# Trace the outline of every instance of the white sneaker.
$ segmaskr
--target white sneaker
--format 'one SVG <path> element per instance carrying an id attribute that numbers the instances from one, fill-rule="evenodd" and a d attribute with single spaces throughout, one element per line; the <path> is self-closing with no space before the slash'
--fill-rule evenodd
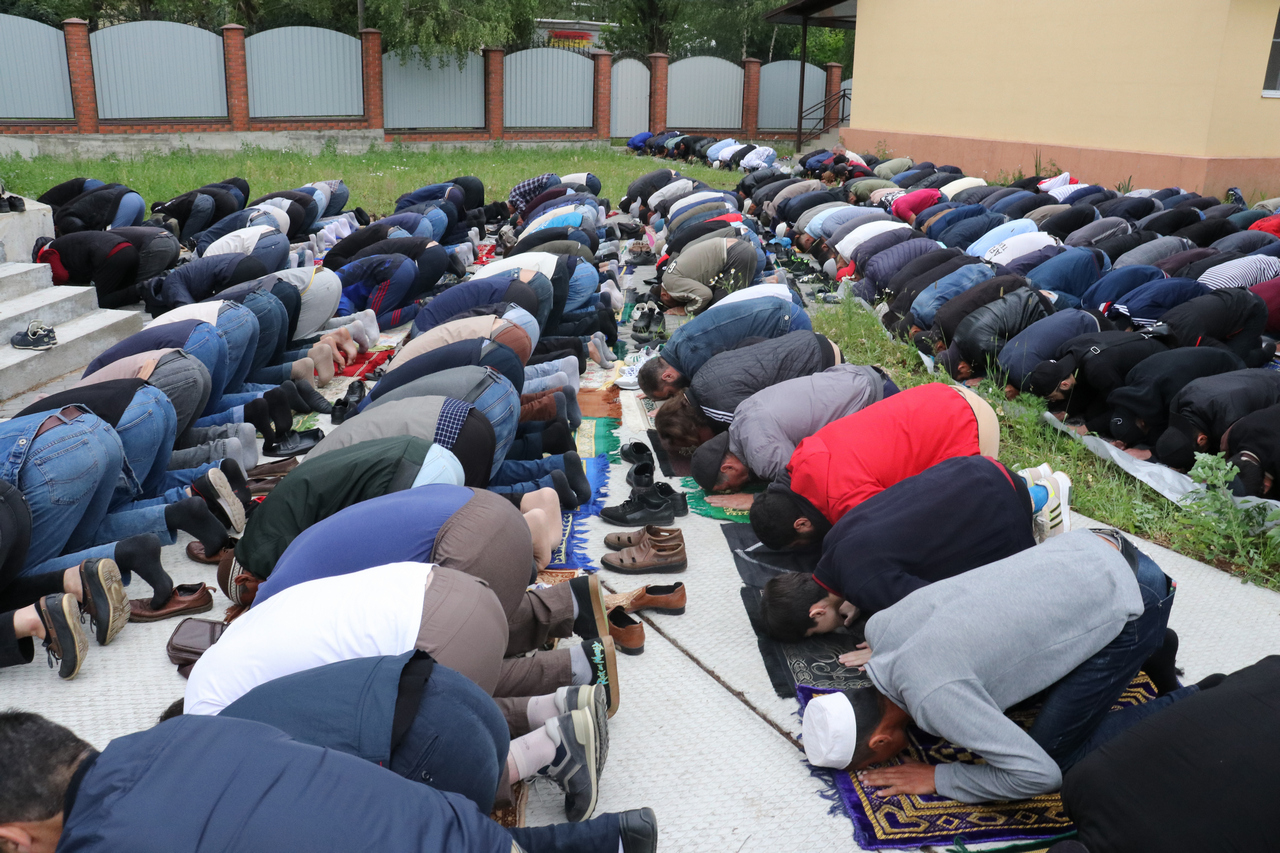
<path id="1" fill-rule="evenodd" d="M 1041 480 L 1036 483 L 1045 487 L 1049 493 L 1048 501 L 1038 514 L 1044 525 L 1044 540 L 1070 531 L 1070 491 L 1072 486 L 1070 478 L 1063 472 L 1055 472 L 1049 477 Z"/>
<path id="2" fill-rule="evenodd" d="M 615 383 L 619 388 L 629 390 L 639 390 L 638 374 L 645 362 L 659 355 L 658 351 L 646 347 L 640 352 L 627 357 L 628 364 L 622 370 Z M 634 357 L 637 361 L 631 362 Z"/>
<path id="3" fill-rule="evenodd" d="M 1023 479 L 1029 489 L 1041 480 L 1051 477 L 1053 473 L 1053 469 L 1049 463 L 1044 463 L 1038 466 L 1030 468 L 1022 469 L 1016 472 L 1019 477 Z"/>
<path id="4" fill-rule="evenodd" d="M 641 364 L 646 361 L 658 355 L 659 351 L 646 345 L 643 349 L 635 353 L 629 354 L 625 357 L 625 365 L 629 367 Z"/>

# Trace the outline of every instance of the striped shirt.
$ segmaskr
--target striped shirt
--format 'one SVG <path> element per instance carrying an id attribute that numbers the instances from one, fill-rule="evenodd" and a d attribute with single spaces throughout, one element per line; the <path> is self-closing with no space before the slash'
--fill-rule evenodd
<path id="1" fill-rule="evenodd" d="M 1239 258 L 1220 264 L 1209 269 L 1196 280 L 1211 289 L 1240 288 L 1251 287 L 1261 282 L 1280 276 L 1280 259 L 1264 255 L 1256 255 Z"/>

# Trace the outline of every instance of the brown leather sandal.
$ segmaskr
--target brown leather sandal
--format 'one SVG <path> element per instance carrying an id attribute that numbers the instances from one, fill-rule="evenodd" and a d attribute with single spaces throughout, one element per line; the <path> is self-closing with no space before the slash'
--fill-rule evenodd
<path id="1" fill-rule="evenodd" d="M 667 542 L 677 541 L 683 545 L 684 541 L 682 531 L 678 528 L 665 528 L 654 525 L 649 525 L 640 530 L 622 533 L 611 533 L 606 535 L 604 545 L 614 551 L 637 546 L 647 540 L 653 540 Z"/>
<path id="2" fill-rule="evenodd" d="M 627 574 L 671 573 L 685 572 L 687 566 L 686 550 L 682 540 L 661 541 L 646 539 L 641 544 L 602 556 L 600 561 L 604 567 L 616 572 Z"/>

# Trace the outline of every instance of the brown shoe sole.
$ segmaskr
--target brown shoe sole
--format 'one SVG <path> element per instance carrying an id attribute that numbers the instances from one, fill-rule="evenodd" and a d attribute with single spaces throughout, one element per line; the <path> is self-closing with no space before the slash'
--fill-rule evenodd
<path id="1" fill-rule="evenodd" d="M 646 574 L 681 573 L 687 570 L 687 559 L 683 559 L 657 563 L 637 563 L 633 565 L 623 566 L 610 560 L 611 554 L 601 556 L 601 564 L 609 570 L 622 574 Z"/>

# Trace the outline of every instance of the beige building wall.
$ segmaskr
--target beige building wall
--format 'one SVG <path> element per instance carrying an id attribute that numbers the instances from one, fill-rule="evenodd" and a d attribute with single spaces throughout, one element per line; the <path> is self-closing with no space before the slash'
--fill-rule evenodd
<path id="1" fill-rule="evenodd" d="M 1216 193 L 1235 183 L 1251 195 L 1280 195 L 1280 99 L 1260 96 L 1280 0 L 860 0 L 851 123 L 841 137 L 855 150 L 872 150 L 881 142 L 898 154 L 954 163 L 971 174 L 995 178 L 999 171 L 1033 173 L 1036 154 L 1088 179 L 1113 185 L 1132 176 L 1136 187 L 1170 183 Z"/>

